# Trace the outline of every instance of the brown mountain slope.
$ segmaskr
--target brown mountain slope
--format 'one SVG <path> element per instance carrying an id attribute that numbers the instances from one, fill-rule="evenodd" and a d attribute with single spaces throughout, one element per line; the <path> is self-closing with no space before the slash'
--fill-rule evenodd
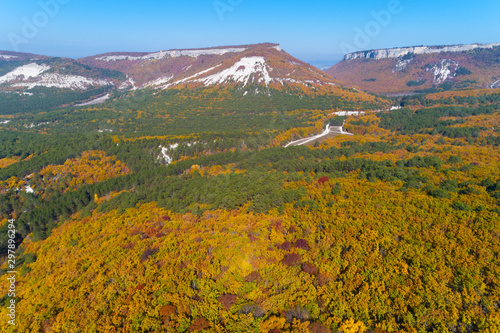
<path id="1" fill-rule="evenodd" d="M 468 45 L 441 47 L 419 47 L 366 51 L 349 54 L 345 56 L 343 61 L 326 70 L 328 74 L 348 85 L 356 86 L 373 93 L 388 94 L 410 93 L 424 90 L 429 91 L 443 91 L 451 89 L 471 89 L 500 87 L 500 44 L 474 45 Z"/>
<path id="2" fill-rule="evenodd" d="M 92 68 L 81 64 L 73 59 L 67 58 L 51 57 L 26 53 L 4 51 L 0 51 L 0 92 L 15 92 L 21 94 L 32 94 L 28 90 L 38 87 L 78 90 L 87 90 L 92 88 L 105 87 L 110 87 L 121 81 L 125 80 L 125 75 L 119 72 L 113 71 L 105 71 L 99 68 Z"/>
<path id="3" fill-rule="evenodd" d="M 312 66 L 301 61 L 284 52 L 278 44 L 265 43 L 260 44 L 184 50 L 173 50 L 150 53 L 110 53 L 79 59 L 79 62 L 90 66 L 121 71 L 128 75 L 128 81 L 122 85 L 121 89 L 133 88 L 133 89 L 149 87 L 164 88 L 187 83 L 206 86 L 233 83 L 245 85 L 249 83 L 260 83 L 266 85 L 300 84 L 305 86 L 316 85 L 336 85 L 340 83 L 328 75 Z"/>

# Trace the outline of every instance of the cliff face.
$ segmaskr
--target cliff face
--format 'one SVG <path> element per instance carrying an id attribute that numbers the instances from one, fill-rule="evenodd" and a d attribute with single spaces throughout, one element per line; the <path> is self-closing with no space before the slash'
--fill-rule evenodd
<path id="1" fill-rule="evenodd" d="M 500 87 L 500 43 L 486 44 L 453 45 L 447 46 L 421 46 L 374 50 L 353 53 L 345 55 L 344 60 L 324 71 L 334 78 L 347 85 L 357 87 L 369 92 L 380 94 L 394 94 L 450 90 L 451 89 L 484 89 Z"/>
<path id="2" fill-rule="evenodd" d="M 427 54 L 449 52 L 459 52 L 468 51 L 480 48 L 481 49 L 490 49 L 497 46 L 500 46 L 500 43 L 493 43 L 489 44 L 472 44 L 464 45 L 442 46 L 423 46 L 409 47 L 386 49 L 382 49 L 366 51 L 362 51 L 348 54 L 344 56 L 344 61 L 358 59 L 378 59 L 397 58 L 410 53 L 419 54 Z"/>

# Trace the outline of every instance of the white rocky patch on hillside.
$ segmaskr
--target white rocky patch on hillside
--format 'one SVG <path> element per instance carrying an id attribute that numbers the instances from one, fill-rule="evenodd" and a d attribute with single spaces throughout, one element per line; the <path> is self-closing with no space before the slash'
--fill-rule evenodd
<path id="1" fill-rule="evenodd" d="M 340 111 L 332 113 L 332 115 L 343 116 L 354 116 L 363 115 L 366 113 L 363 111 Z"/>
<path id="2" fill-rule="evenodd" d="M 49 73 L 40 75 L 32 82 L 27 82 L 17 83 L 12 86 L 19 87 L 25 87 L 31 89 L 38 86 L 60 88 L 64 89 L 79 90 L 85 90 L 92 86 L 108 86 L 113 84 L 108 80 L 87 78 L 82 76 L 72 75 L 64 75 L 56 73 Z"/>
<path id="3" fill-rule="evenodd" d="M 40 65 L 35 63 L 31 63 L 18 67 L 12 71 L 0 77 L 0 84 L 19 80 L 23 79 L 24 80 L 36 77 L 42 73 L 50 69 L 50 66 L 44 64 Z"/>
<path id="4" fill-rule="evenodd" d="M 128 87 L 132 87 L 132 90 L 136 90 L 137 89 L 135 85 L 135 81 L 131 78 L 127 76 L 128 79 L 120 85 L 118 89 L 120 90 L 124 90 L 130 88 Z"/>
<path id="5" fill-rule="evenodd" d="M 48 125 L 52 123 L 49 122 L 42 122 L 40 123 L 36 123 L 38 124 L 32 123 L 29 125 L 24 125 L 25 128 L 33 128 L 45 125 Z"/>
<path id="6" fill-rule="evenodd" d="M 267 68 L 264 57 L 256 56 L 252 57 L 243 57 L 232 66 L 220 72 L 196 81 L 202 82 L 206 85 L 213 85 L 232 81 L 242 83 L 245 87 L 253 76 L 253 82 L 264 82 L 267 86 L 272 81 Z"/>
<path id="7" fill-rule="evenodd" d="M 455 77 L 455 72 L 459 67 L 459 63 L 455 61 L 448 59 L 443 59 L 431 68 L 426 70 L 433 71 L 434 77 L 434 83 L 439 84 L 443 83 L 450 78 Z"/>
<path id="8" fill-rule="evenodd" d="M 273 80 L 282 84 L 283 85 L 284 83 L 301 84 L 305 84 L 302 81 L 291 78 L 274 78 Z M 311 82 L 310 79 L 309 81 Z M 287 75 L 289 75 L 288 73 Z"/>
<path id="9" fill-rule="evenodd" d="M 34 192 L 33 188 L 29 185 L 27 185 L 24 187 L 24 191 L 27 193 L 34 193 Z"/>
<path id="10" fill-rule="evenodd" d="M 196 81 L 192 79 L 209 72 L 222 65 L 220 64 L 218 65 L 217 65 L 208 69 L 201 71 L 193 75 L 177 81 L 161 86 L 157 87 L 160 89 L 166 89 L 170 87 L 171 86 L 179 84 L 190 81 L 191 80 Z"/>
<path id="11" fill-rule="evenodd" d="M 173 144 L 172 144 L 168 147 L 164 147 L 160 145 L 159 147 L 161 150 L 161 155 L 156 159 L 160 161 L 162 160 L 168 165 L 172 163 L 172 157 L 169 156 L 170 151 L 174 150 L 178 148 L 179 144 L 175 143 Z"/>
<path id="12" fill-rule="evenodd" d="M 242 52 L 246 50 L 246 48 L 222 48 L 220 49 L 191 50 L 181 50 L 161 51 L 141 56 L 118 55 L 110 56 L 104 56 L 97 58 L 97 60 L 108 61 L 120 61 L 127 60 L 131 61 L 138 60 L 158 60 L 167 57 L 175 58 L 176 57 L 186 56 L 196 58 L 200 56 L 209 55 L 223 55 L 227 53 L 235 53 Z"/>
<path id="13" fill-rule="evenodd" d="M 18 56 L 8 55 L 1 55 L 0 53 L 0 59 L 7 59 L 7 60 L 11 59 L 18 58 Z"/>
<path id="14" fill-rule="evenodd" d="M 170 144 L 167 148 L 161 145 L 158 147 L 161 149 L 161 153 L 157 158 L 158 161 L 162 161 L 166 163 L 168 165 L 172 163 L 173 161 L 172 157 L 168 154 L 170 154 L 180 146 L 178 143 L 172 143 L 174 144 Z M 199 143 L 197 142 L 193 142 L 191 143 L 183 143 L 184 146 L 185 144 L 188 148 Z"/>
<path id="15" fill-rule="evenodd" d="M 405 60 L 399 59 L 398 63 L 396 65 L 393 69 L 392 72 L 394 73 L 396 72 L 400 72 L 406 69 L 409 64 L 411 63 L 412 59 L 407 59 Z"/>
<path id="16" fill-rule="evenodd" d="M 75 106 L 86 106 L 99 104 L 103 103 L 110 98 L 110 94 L 106 94 L 106 95 L 99 97 L 96 98 L 87 102 L 78 104 L 75 104 Z"/>
<path id="17" fill-rule="evenodd" d="M 155 80 L 149 82 L 143 85 L 143 88 L 165 84 L 171 81 L 174 77 L 173 75 L 169 75 L 171 76 L 161 77 Z"/>
<path id="18" fill-rule="evenodd" d="M 95 59 L 98 59 L 96 60 L 109 61 L 121 61 L 126 60 L 130 61 L 139 60 L 143 57 L 130 56 L 128 55 L 116 55 L 114 56 L 103 56 Z"/>

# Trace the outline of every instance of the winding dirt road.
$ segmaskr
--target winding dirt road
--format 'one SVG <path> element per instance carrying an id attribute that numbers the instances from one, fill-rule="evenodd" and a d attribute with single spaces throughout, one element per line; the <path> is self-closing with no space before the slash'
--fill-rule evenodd
<path id="1" fill-rule="evenodd" d="M 310 143 L 313 143 L 319 140 L 324 139 L 328 136 L 332 135 L 354 135 L 351 133 L 346 132 L 343 130 L 343 126 L 331 126 L 328 123 L 325 129 L 321 134 L 306 138 L 301 139 L 299 140 L 293 141 L 284 146 L 286 148 L 290 146 L 298 146 Z"/>

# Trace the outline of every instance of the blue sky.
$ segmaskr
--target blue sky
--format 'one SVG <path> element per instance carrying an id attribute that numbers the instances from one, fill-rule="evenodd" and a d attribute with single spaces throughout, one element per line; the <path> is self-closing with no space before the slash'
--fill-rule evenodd
<path id="1" fill-rule="evenodd" d="M 75 58 L 113 51 L 153 51 L 177 48 L 189 48 L 269 42 L 280 43 L 285 51 L 305 61 L 330 61 L 340 59 L 345 51 L 415 45 L 432 45 L 500 42 L 500 0 L 469 1 L 459 0 L 450 1 L 408 0 L 332 0 L 328 1 L 258 0 L 110 0 L 103 1 L 87 0 L 23 0 L 0 2 L 0 50 L 9 50 Z"/>

